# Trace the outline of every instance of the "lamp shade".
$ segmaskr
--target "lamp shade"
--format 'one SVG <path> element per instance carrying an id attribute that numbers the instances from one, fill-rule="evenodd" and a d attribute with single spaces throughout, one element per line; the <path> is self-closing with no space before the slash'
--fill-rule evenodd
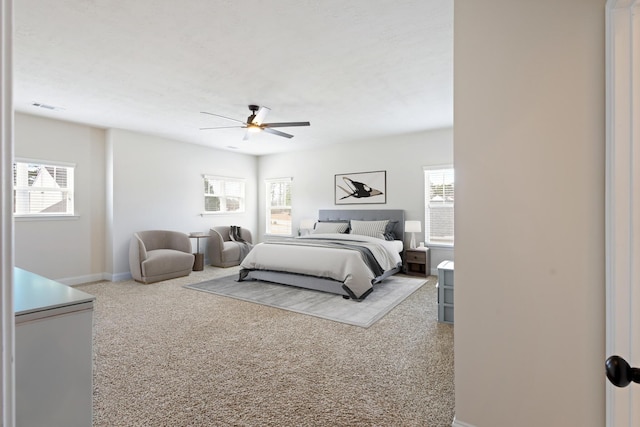
<path id="1" fill-rule="evenodd" d="M 302 219 L 300 222 L 300 229 L 305 230 L 311 230 L 313 229 L 315 224 L 315 220 L 313 219 Z"/>
<path id="2" fill-rule="evenodd" d="M 405 221 L 405 232 L 421 232 L 421 222 L 419 221 Z"/>

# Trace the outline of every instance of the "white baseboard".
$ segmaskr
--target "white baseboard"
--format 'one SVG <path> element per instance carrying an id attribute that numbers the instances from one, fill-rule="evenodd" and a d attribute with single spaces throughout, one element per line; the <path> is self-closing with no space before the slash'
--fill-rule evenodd
<path id="1" fill-rule="evenodd" d="M 454 419 L 452 423 L 452 427 L 476 427 L 471 424 L 470 424 L 457 420 L 455 416 L 454 415 Z"/>
<path id="2" fill-rule="evenodd" d="M 75 286 L 93 282 L 101 281 L 105 280 L 114 282 L 119 281 L 130 280 L 132 277 L 130 272 L 121 273 L 115 274 L 111 274 L 105 272 L 101 273 L 97 273 L 89 275 L 80 276 L 58 279 L 55 280 L 58 282 L 70 286 Z"/>
<path id="3" fill-rule="evenodd" d="M 130 272 L 125 272 L 123 273 L 119 273 L 111 275 L 109 275 L 110 277 L 105 280 L 109 280 L 113 282 L 129 280 L 133 279 L 132 278 L 132 276 Z"/>
<path id="4" fill-rule="evenodd" d="M 109 280 L 105 278 L 106 273 L 98 273 L 94 274 L 60 279 L 56 279 L 57 282 L 70 286 L 74 286 L 97 281 Z"/>

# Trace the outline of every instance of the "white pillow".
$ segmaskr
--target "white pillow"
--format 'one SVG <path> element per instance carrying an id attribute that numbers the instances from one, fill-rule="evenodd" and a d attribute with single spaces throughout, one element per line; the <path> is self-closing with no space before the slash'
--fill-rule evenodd
<path id="1" fill-rule="evenodd" d="M 345 233 L 348 228 L 349 224 L 345 222 L 317 222 L 314 229 L 312 233 L 315 234 L 340 233 Z"/>
<path id="2" fill-rule="evenodd" d="M 361 235 L 373 237 L 385 240 L 385 235 L 384 235 L 386 227 L 390 220 L 371 221 L 367 221 L 351 220 L 351 234 Z"/>

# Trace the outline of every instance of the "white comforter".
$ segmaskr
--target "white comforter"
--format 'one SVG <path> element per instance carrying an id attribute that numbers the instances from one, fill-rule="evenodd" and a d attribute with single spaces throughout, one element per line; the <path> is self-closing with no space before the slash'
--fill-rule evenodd
<path id="1" fill-rule="evenodd" d="M 358 251 L 331 247 L 305 246 L 304 242 L 309 239 L 329 239 L 345 241 L 345 243 L 362 245 L 370 250 L 384 271 L 393 269 L 402 262 L 398 250 L 397 243 L 371 237 L 345 234 L 315 234 L 286 240 L 299 240 L 302 245 L 280 244 L 276 240 L 256 245 L 241 263 L 241 268 L 252 270 L 265 270 L 295 273 L 333 279 L 342 282 L 358 298 L 371 289 L 372 283 L 376 276 L 367 265 Z"/>

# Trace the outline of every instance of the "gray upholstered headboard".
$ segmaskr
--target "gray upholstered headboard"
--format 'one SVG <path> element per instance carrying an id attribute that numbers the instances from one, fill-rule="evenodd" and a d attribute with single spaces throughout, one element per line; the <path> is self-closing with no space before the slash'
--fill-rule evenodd
<path id="1" fill-rule="evenodd" d="M 394 232 L 397 240 L 404 240 L 404 210 L 382 209 L 363 210 L 345 209 L 321 209 L 319 212 L 319 221 L 325 221 L 348 220 L 364 220 L 368 221 L 377 220 L 385 220 L 396 221 Z"/>

